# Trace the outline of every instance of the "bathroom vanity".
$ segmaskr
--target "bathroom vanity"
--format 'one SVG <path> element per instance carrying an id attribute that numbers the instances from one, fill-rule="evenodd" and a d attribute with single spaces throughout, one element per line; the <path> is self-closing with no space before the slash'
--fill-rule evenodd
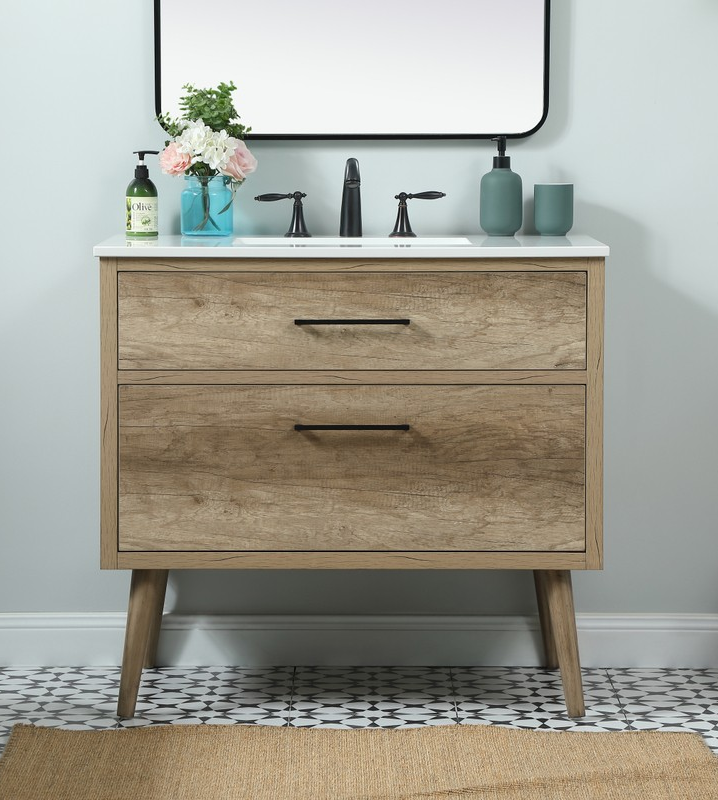
<path id="1" fill-rule="evenodd" d="M 602 344 L 605 245 L 583 236 L 494 238 L 478 237 L 415 240 L 243 239 L 181 241 L 177 236 L 138 245 L 119 236 L 94 248 L 100 259 L 102 318 L 102 484 L 101 567 L 133 570 L 118 711 L 132 717 L 143 666 L 154 663 L 169 569 L 533 569 L 547 666 L 560 668 L 569 715 L 584 715 L 570 570 L 602 568 Z"/>

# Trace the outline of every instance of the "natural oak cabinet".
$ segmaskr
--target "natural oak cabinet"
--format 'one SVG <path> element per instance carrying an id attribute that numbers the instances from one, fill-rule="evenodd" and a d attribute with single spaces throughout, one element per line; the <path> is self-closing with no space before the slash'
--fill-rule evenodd
<path id="1" fill-rule="evenodd" d="M 349 258 L 341 248 L 265 254 L 258 248 L 230 247 L 221 254 L 171 243 L 154 252 L 115 245 L 99 246 L 102 305 L 102 568 L 133 570 L 118 712 L 132 717 L 143 666 L 154 662 L 169 568 L 532 569 L 534 573 L 547 666 L 560 667 L 570 715 L 584 713 L 570 574 L 571 569 L 599 569 L 602 564 L 602 354 L 604 246 L 590 240 L 581 246 L 554 248 L 536 236 L 532 247 L 464 248 L 437 256 L 427 248 L 357 253 Z"/>

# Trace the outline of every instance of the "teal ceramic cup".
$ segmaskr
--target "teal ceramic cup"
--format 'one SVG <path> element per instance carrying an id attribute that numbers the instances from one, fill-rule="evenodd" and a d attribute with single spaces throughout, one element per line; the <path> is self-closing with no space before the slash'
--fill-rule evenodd
<path id="1" fill-rule="evenodd" d="M 573 184 L 565 183 L 534 184 L 534 221 L 536 230 L 540 235 L 551 236 L 565 236 L 573 226 L 573 199 L 574 189 Z"/>

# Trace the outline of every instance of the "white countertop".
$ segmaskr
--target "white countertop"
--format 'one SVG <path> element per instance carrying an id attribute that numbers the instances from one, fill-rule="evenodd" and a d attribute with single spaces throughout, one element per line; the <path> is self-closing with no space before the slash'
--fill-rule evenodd
<path id="1" fill-rule="evenodd" d="M 180 257 L 245 258 L 269 257 L 274 258 L 436 258 L 533 258 L 560 257 L 604 257 L 609 255 L 609 246 L 587 236 L 570 234 L 565 237 L 535 236 L 491 237 L 483 235 L 418 237 L 406 239 L 367 236 L 362 239 L 346 239 L 339 242 L 338 237 L 312 237 L 304 239 L 293 238 L 249 236 L 207 237 L 160 236 L 155 239 L 131 240 L 122 235 L 116 235 L 95 246 L 92 254 L 99 257 L 147 257 L 176 258 Z"/>

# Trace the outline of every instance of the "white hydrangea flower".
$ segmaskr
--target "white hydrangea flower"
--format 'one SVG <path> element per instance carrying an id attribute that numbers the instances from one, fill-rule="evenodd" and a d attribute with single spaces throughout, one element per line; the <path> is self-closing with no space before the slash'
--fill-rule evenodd
<path id="1" fill-rule="evenodd" d="M 207 146 L 207 141 L 213 132 L 209 127 L 205 125 L 201 119 L 188 123 L 177 140 L 177 148 L 179 152 L 192 156 L 192 163 L 203 160 L 202 154 Z"/>
<path id="2" fill-rule="evenodd" d="M 225 130 L 217 132 L 212 132 L 205 141 L 201 160 L 207 164 L 212 170 L 220 170 L 226 166 L 237 146 L 238 140 L 229 136 Z"/>

